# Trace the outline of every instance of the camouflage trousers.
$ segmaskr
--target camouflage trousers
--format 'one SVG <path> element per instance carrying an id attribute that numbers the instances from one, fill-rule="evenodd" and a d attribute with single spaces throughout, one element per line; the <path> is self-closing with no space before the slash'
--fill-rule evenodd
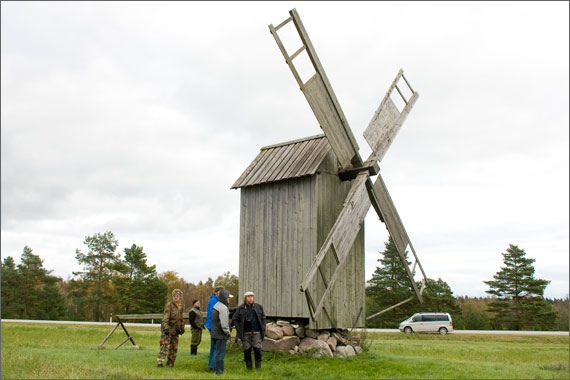
<path id="1" fill-rule="evenodd" d="M 166 335 L 162 330 L 160 341 L 160 351 L 158 357 L 158 364 L 162 363 L 167 357 L 168 359 L 165 365 L 169 366 L 173 366 L 176 359 L 178 347 L 178 339 L 179 341 L 178 335 Z"/>

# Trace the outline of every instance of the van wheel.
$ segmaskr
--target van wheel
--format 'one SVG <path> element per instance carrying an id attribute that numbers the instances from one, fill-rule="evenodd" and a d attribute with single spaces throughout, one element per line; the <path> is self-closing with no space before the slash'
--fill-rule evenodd
<path id="1" fill-rule="evenodd" d="M 404 330 L 405 333 L 409 334 L 413 332 L 413 331 L 411 327 L 406 327 Z"/>
<path id="2" fill-rule="evenodd" d="M 449 331 L 445 328 L 443 327 L 439 329 L 439 333 L 442 335 L 446 335 L 448 332 Z"/>

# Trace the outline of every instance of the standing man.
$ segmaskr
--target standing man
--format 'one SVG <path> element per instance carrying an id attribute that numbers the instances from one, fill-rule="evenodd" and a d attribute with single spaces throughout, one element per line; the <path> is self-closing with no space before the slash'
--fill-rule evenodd
<path id="1" fill-rule="evenodd" d="M 212 315 L 212 323 L 211 334 L 215 347 L 215 354 L 213 360 L 215 373 L 220 376 L 224 371 L 224 361 L 225 357 L 227 340 L 230 338 L 230 325 L 228 304 L 230 296 L 229 291 L 222 289 L 219 293 L 219 300 L 213 308 Z"/>
<path id="2" fill-rule="evenodd" d="M 261 305 L 254 303 L 254 293 L 249 291 L 244 294 L 244 303 L 238 307 L 231 321 L 231 326 L 235 326 L 237 330 L 237 336 L 241 341 L 247 370 L 252 370 L 252 364 L 251 351 L 254 350 L 255 364 L 256 369 L 260 369 L 262 357 L 261 353 L 262 343 L 265 336 L 266 324 L 266 317 Z"/>
<path id="3" fill-rule="evenodd" d="M 212 320 L 211 318 L 214 305 L 219 301 L 218 297 L 220 290 L 225 288 L 222 286 L 216 286 L 209 300 L 207 310 L 207 315 L 205 325 L 205 327 L 209 330 L 211 339 L 210 346 L 210 351 L 209 355 L 208 368 L 213 371 L 214 369 L 214 364 L 213 359 L 215 355 L 215 346 L 214 341 L 212 337 Z"/>
<path id="4" fill-rule="evenodd" d="M 178 346 L 178 335 L 184 334 L 183 309 L 181 304 L 182 296 L 182 291 L 178 289 L 174 289 L 172 293 L 172 300 L 165 307 L 161 324 L 161 328 L 160 351 L 158 357 L 158 367 L 163 367 L 163 363 L 166 357 L 169 357 L 165 365 L 172 368 L 176 359 Z"/>
<path id="5" fill-rule="evenodd" d="M 204 321 L 200 307 L 200 301 L 196 298 L 192 303 L 192 308 L 189 313 L 189 320 L 191 327 L 191 355 L 197 355 L 197 348 L 201 341 L 202 333 L 203 328 L 204 330 Z"/>

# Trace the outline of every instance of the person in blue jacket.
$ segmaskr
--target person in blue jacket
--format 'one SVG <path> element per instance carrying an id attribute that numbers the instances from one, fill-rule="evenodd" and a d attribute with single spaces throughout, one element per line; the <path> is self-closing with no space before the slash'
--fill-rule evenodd
<path id="1" fill-rule="evenodd" d="M 205 327 L 209 330 L 211 339 L 210 346 L 210 351 L 209 355 L 208 368 L 214 372 L 215 344 L 214 340 L 211 333 L 212 325 L 212 312 L 215 305 L 219 300 L 219 291 L 225 288 L 222 286 L 216 286 L 213 292 L 210 297 L 207 308 L 207 315 L 205 325 Z"/>

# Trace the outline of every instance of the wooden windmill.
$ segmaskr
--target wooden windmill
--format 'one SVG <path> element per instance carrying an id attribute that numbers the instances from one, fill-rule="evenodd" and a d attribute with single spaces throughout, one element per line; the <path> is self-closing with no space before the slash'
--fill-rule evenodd
<path id="1" fill-rule="evenodd" d="M 307 318 L 311 328 L 348 328 L 364 325 L 364 219 L 371 204 L 387 229 L 394 242 L 418 298 L 421 303 L 426 276 L 381 176 L 378 165 L 416 101 L 418 97 L 400 69 L 363 134 L 373 151 L 366 161 L 362 161 L 357 143 L 297 12 L 294 8 L 287 19 L 276 27 L 270 24 L 269 28 L 322 129 L 325 134 L 260 148 L 260 153 L 231 188 L 241 188 L 240 231 L 240 295 L 249 290 L 256 292 L 256 300 L 263 305 L 268 316 L 297 320 Z M 303 45 L 290 56 L 277 32 L 292 21 Z M 306 51 L 315 73 L 307 81 L 303 81 L 294 64 L 294 59 Z M 406 105 L 400 111 L 391 97 L 395 89 Z M 418 267 L 423 277 L 419 289 L 413 277 Z M 413 255 L 413 264 L 410 268 L 404 254 L 409 247 Z M 407 99 L 398 86 L 402 81 L 412 95 Z M 377 176 L 373 183 L 370 176 Z M 413 297 L 394 306 L 410 301 Z"/>

